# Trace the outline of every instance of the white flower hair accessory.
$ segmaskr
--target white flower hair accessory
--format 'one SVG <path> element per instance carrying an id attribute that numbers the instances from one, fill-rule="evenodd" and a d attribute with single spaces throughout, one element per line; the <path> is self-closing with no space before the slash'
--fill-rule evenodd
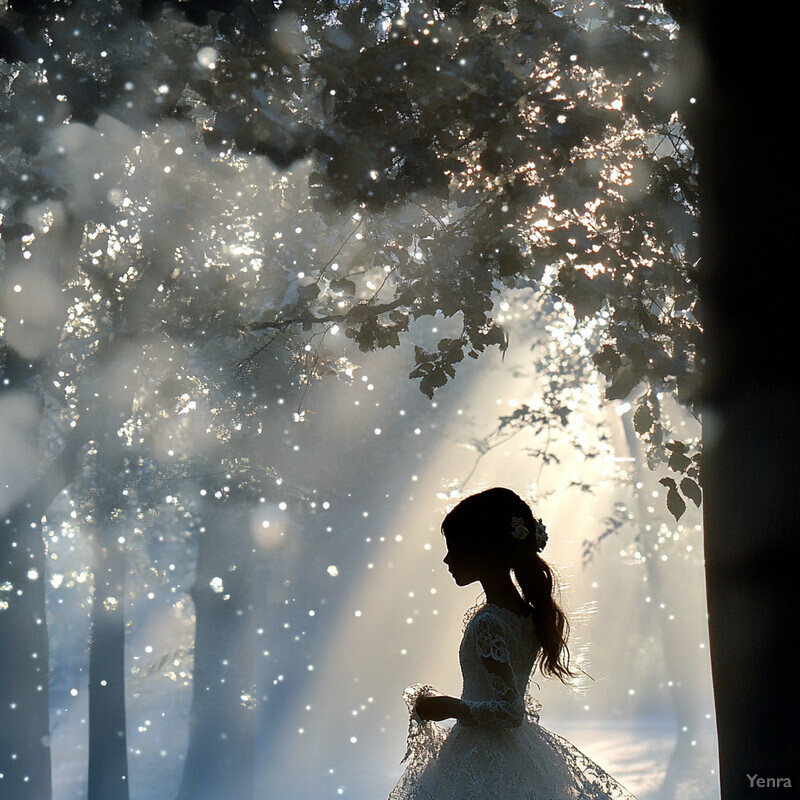
<path id="1" fill-rule="evenodd" d="M 548 540 L 545 525 L 538 519 L 534 518 L 534 543 L 536 552 L 541 552 L 544 548 Z M 514 538 L 518 540 L 525 540 L 529 536 L 530 532 L 523 519 L 519 517 L 514 517 L 511 521 L 511 533 Z"/>
<path id="2" fill-rule="evenodd" d="M 547 544 L 548 538 L 545 526 L 542 521 L 537 518 L 534 518 L 534 538 L 536 551 L 541 552 Z"/>
<path id="3" fill-rule="evenodd" d="M 512 530 L 511 531 L 513 537 L 519 540 L 523 540 L 527 538 L 529 534 L 529 530 L 525 525 L 523 519 L 519 517 L 513 517 L 511 521 Z"/>

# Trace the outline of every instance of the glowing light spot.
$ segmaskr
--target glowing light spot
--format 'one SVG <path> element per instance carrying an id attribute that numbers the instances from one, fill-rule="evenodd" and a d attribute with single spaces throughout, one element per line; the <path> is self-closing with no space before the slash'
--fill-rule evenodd
<path id="1" fill-rule="evenodd" d="M 200 65 L 211 70 L 215 69 L 219 56 L 217 49 L 211 46 L 206 46 L 199 49 L 197 55 L 197 60 Z"/>

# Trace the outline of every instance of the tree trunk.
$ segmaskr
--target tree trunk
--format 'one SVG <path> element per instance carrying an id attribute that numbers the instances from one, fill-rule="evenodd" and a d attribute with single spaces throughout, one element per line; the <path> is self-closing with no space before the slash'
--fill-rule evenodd
<path id="1" fill-rule="evenodd" d="M 46 551 L 40 522 L 58 492 L 71 482 L 74 474 L 81 432 L 75 431 L 57 458 L 43 467 L 35 485 L 19 503 L 0 518 L 0 775 L 0 797 L 16 800 L 48 800 L 51 796 L 51 761 L 49 719 L 49 651 L 46 617 Z"/>
<path id="2" fill-rule="evenodd" d="M 54 468 L 51 475 L 42 475 L 17 503 L 9 509 L 3 490 L 8 487 L 0 487 L 0 796 L 12 800 L 47 800 L 52 796 L 49 718 L 49 652 L 46 619 L 46 601 L 45 580 L 46 553 L 40 520 L 63 483 L 59 483 L 60 469 Z M 1 349 L 4 380 L 0 391 L 19 392 L 41 405 L 40 392 L 33 379 L 33 365 L 10 347 Z M 18 241 L 6 241 L 6 259 L 20 245 Z M 14 460 L 17 453 L 1 453 L 0 458 Z"/>
<path id="3" fill-rule="evenodd" d="M 37 506 L 23 502 L 8 513 L 0 523 L 0 797 L 10 800 L 47 800 L 52 795 L 49 721 L 49 655 L 45 605 L 45 550 L 40 521 L 43 511 Z"/>
<path id="4" fill-rule="evenodd" d="M 188 748 L 178 800 L 253 800 L 255 689 L 255 638 L 253 604 L 254 553 L 252 537 L 247 513 L 238 513 L 227 504 L 209 505 L 209 513 L 203 516 L 204 527 L 198 537 L 197 574 L 191 594 L 195 607 L 195 633 L 193 687 Z"/>
<path id="5" fill-rule="evenodd" d="M 97 527 L 93 535 L 94 579 L 94 596 L 91 615 L 91 634 L 89 668 L 89 735 L 88 800 L 129 800 L 126 728 L 124 645 L 124 609 L 125 603 L 126 545 L 117 541 L 117 532 L 112 520 L 114 497 L 98 502 Z"/>
<path id="6" fill-rule="evenodd" d="M 747 775 L 768 779 L 790 779 L 793 789 L 800 785 L 797 692 L 794 682 L 796 661 L 789 635 L 795 615 L 800 521 L 800 493 L 797 488 L 800 392 L 796 388 L 796 314 L 793 308 L 796 253 L 796 228 L 788 192 L 794 190 L 788 167 L 796 134 L 785 106 L 793 95 L 787 78 L 793 74 L 787 59 L 795 51 L 785 19 L 764 14 L 729 16 L 729 8 L 719 2 L 691 5 L 686 42 L 700 42 L 703 56 L 692 63 L 703 68 L 690 121 L 700 163 L 703 251 L 701 282 L 707 358 L 704 422 L 705 550 L 711 650 L 719 740 L 722 800 L 764 796 L 765 792 Z"/>
<path id="7" fill-rule="evenodd" d="M 706 562 L 711 649 L 720 749 L 722 799 L 763 795 L 763 789 L 752 787 L 747 775 L 758 775 L 763 778 L 791 778 L 793 787 L 800 785 L 797 756 L 800 751 L 797 728 L 798 706 L 794 675 L 796 669 L 794 648 L 788 636 L 797 604 L 798 531 L 800 527 L 797 484 L 797 444 L 800 438 L 796 417 L 800 397 L 786 392 L 764 396 L 751 390 L 727 401 L 718 411 L 719 436 L 714 442 L 707 434 L 705 490 Z"/>
<path id="8" fill-rule="evenodd" d="M 688 781 L 692 782 L 692 793 L 700 796 L 709 790 L 710 779 L 700 775 L 695 767 L 705 748 L 691 745 L 692 740 L 703 743 L 702 716 L 704 711 L 697 685 L 704 666 L 696 641 L 692 647 L 686 640 L 694 642 L 695 628 L 680 624 L 693 614 L 692 599 L 702 602 L 691 587 L 678 587 L 675 571 L 681 570 L 680 577 L 685 578 L 685 565 L 663 564 L 651 545 L 658 532 L 652 530 L 649 541 L 642 542 L 646 553 L 646 570 L 649 588 L 654 600 L 653 606 L 658 609 L 662 602 L 668 602 L 675 619 L 670 621 L 665 613 L 656 613 L 655 619 L 664 656 L 664 673 L 672 682 L 670 694 L 675 712 L 676 740 L 662 784 L 657 794 L 658 800 L 674 800 Z M 641 525 L 649 516 L 647 509 L 654 490 L 660 490 L 663 505 L 663 488 L 656 482 L 656 475 L 644 462 L 642 445 L 634 430 L 633 415 L 630 411 L 621 418 L 630 456 L 634 458 L 636 467 L 636 482 L 643 485 L 637 496 L 637 519 Z"/>

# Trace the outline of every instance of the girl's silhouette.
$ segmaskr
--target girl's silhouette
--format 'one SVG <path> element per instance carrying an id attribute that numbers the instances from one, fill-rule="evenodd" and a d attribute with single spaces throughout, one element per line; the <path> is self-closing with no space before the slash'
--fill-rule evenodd
<path id="1" fill-rule="evenodd" d="M 539 554 L 547 542 L 545 527 L 518 495 L 506 488 L 493 488 L 466 498 L 447 515 L 441 527 L 448 548 L 444 561 L 459 587 L 480 581 L 487 601 L 468 616 L 459 653 L 463 682 L 461 699 L 442 695 L 429 686 L 416 685 L 406 690 L 406 701 L 411 715 L 405 771 L 388 800 L 633 800 L 633 796 L 572 744 L 538 725 L 538 703 L 525 696 L 529 680 L 537 665 L 542 673 L 565 681 L 574 676 L 567 647 L 568 621 L 553 596 L 554 583 L 551 569 Z M 433 722 L 450 718 L 458 720 L 448 735 Z"/>

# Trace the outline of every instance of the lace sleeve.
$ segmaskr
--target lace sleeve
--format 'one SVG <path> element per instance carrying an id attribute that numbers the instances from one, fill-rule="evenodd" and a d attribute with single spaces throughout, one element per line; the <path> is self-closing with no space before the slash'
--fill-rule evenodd
<path id="1" fill-rule="evenodd" d="M 446 736 L 444 730 L 433 722 L 428 720 L 423 720 L 416 711 L 416 703 L 419 698 L 425 696 L 436 696 L 441 693 L 429 685 L 415 684 L 404 690 L 404 700 L 409 713 L 409 726 L 407 738 L 407 751 L 401 763 L 408 761 L 412 763 L 424 763 L 426 759 L 435 758 Z"/>
<path id="2" fill-rule="evenodd" d="M 493 614 L 485 614 L 475 620 L 474 637 L 482 666 L 486 670 L 491 691 L 491 696 L 481 701 L 465 701 L 476 724 L 486 725 L 515 726 L 521 724 L 525 713 L 525 702 L 517 690 L 512 666 L 506 626 L 500 618 Z"/>

